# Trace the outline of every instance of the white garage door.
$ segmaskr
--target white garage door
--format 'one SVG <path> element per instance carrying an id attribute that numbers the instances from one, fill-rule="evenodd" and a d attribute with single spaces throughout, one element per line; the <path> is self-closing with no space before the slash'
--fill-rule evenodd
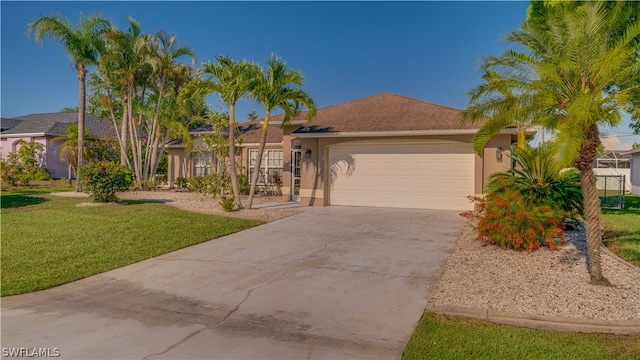
<path id="1" fill-rule="evenodd" d="M 331 146 L 329 152 L 330 176 L 330 205 L 339 205 L 464 210 L 473 209 L 468 197 L 474 194 L 474 178 L 475 156 L 470 145 L 456 143 L 362 142 L 354 142 Z"/>

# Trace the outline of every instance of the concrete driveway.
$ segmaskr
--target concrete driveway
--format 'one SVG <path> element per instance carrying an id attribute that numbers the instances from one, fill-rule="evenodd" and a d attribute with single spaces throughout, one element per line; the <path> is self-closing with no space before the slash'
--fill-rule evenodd
<path id="1" fill-rule="evenodd" d="M 424 309 L 464 223 L 458 212 L 348 207 L 309 208 L 297 215 L 45 291 L 2 298 L 2 351 L 47 351 L 62 358 L 91 359 L 175 359 L 198 358 L 227 359 L 399 359 Z"/>

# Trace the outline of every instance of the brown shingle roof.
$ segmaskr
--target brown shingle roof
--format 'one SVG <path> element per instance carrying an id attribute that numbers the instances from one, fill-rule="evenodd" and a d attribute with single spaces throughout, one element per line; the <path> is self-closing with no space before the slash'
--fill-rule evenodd
<path id="1" fill-rule="evenodd" d="M 293 133 L 322 133 L 345 132 L 380 131 L 442 130 L 465 129 L 478 129 L 477 125 L 461 124 L 462 111 L 457 109 L 391 93 L 380 94 L 318 109 L 317 115 L 310 124 L 301 126 Z M 277 115 L 272 118 L 274 122 L 281 122 L 284 115 Z M 296 119 L 304 119 L 306 113 L 302 113 Z"/>
<path id="2" fill-rule="evenodd" d="M 262 135 L 262 124 L 257 120 L 239 124 L 238 127 L 240 131 L 243 140 L 243 144 L 252 144 L 259 143 Z M 267 139 L 266 143 L 281 143 L 283 140 L 283 129 L 278 126 L 269 126 L 267 133 Z"/>
<path id="3" fill-rule="evenodd" d="M 325 107 L 317 110 L 317 115 L 310 124 L 304 125 L 295 130 L 293 134 L 379 131 L 443 130 L 472 129 L 477 129 L 478 125 L 461 124 L 462 111 L 457 109 L 391 93 L 384 93 L 376 95 Z M 250 144 L 259 143 L 261 135 L 262 119 L 238 124 L 244 144 Z M 280 114 L 271 117 L 267 143 L 281 143 L 283 138 L 283 130 L 279 125 L 282 121 L 284 116 Z M 211 131 L 211 126 L 205 126 L 190 130 L 193 134 Z M 304 120 L 307 112 L 302 112 L 294 120 Z"/>
<path id="4" fill-rule="evenodd" d="M 262 135 L 262 123 L 257 120 L 237 124 L 243 144 L 255 144 L 259 143 Z M 267 143 L 282 143 L 283 139 L 283 130 L 279 125 L 270 126 L 267 135 Z M 203 125 L 189 130 L 192 135 L 212 133 L 212 125 Z M 166 146 L 171 147 L 182 147 L 185 145 L 179 140 L 175 139 L 167 142 Z"/>

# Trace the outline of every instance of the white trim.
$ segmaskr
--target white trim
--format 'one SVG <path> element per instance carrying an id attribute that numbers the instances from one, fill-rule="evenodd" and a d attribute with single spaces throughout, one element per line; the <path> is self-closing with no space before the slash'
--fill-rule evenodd
<path id="1" fill-rule="evenodd" d="M 259 147 L 260 143 L 243 143 L 242 144 L 238 144 L 235 146 L 241 148 L 254 147 Z M 183 143 L 179 144 L 171 145 L 165 145 L 165 148 L 175 148 L 177 149 L 182 148 L 186 148 L 186 145 Z M 281 146 L 284 144 L 281 142 L 279 143 L 266 143 L 265 146 Z"/>
<path id="2" fill-rule="evenodd" d="M 295 119 L 297 120 L 292 120 L 285 124 L 284 123 L 285 126 L 298 125 L 303 125 L 311 123 L 313 121 L 309 121 L 300 119 Z M 282 125 L 283 123 L 283 121 L 272 121 L 270 120 L 269 126 L 274 125 Z"/>
<path id="3" fill-rule="evenodd" d="M 19 134 L 2 134 L 0 137 L 5 138 L 24 137 L 29 137 L 48 136 L 55 136 L 53 135 L 48 135 L 45 133 L 21 133 Z"/>
<path id="4" fill-rule="evenodd" d="M 320 138 L 343 137 L 399 137 L 414 136 L 437 135 L 474 135 L 480 129 L 447 129 L 443 130 L 411 130 L 389 131 L 363 131 L 341 132 L 317 133 L 300 133 L 294 132 L 290 136 L 302 138 Z M 501 130 L 499 134 L 504 134 L 517 135 L 517 129 L 513 128 Z M 534 134 L 538 131 L 534 128 L 528 128 L 525 133 Z"/>
<path id="5" fill-rule="evenodd" d="M 626 151 L 619 153 L 622 155 L 631 155 L 636 153 L 640 153 L 640 147 L 638 148 Z"/>
<path id="6" fill-rule="evenodd" d="M 295 132 L 290 135 L 302 138 L 309 138 L 351 137 L 392 137 L 396 136 L 400 137 L 426 135 L 474 135 L 479 129 L 450 129 L 448 130 L 413 130 L 391 131 L 360 131 L 344 132 L 322 133 L 297 133 Z"/>
<path id="7" fill-rule="evenodd" d="M 258 143 L 243 143 L 238 145 L 240 147 L 259 147 L 260 144 Z M 266 143 L 265 146 L 278 146 L 278 145 L 282 146 L 284 144 L 281 142 L 279 143 Z"/>

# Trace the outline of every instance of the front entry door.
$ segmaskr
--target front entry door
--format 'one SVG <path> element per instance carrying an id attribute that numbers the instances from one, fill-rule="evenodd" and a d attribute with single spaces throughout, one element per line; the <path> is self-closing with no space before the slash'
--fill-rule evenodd
<path id="1" fill-rule="evenodd" d="M 291 172 L 292 176 L 292 180 L 291 182 L 292 186 L 291 197 L 291 201 L 300 201 L 300 194 L 299 196 L 300 188 L 301 162 L 301 149 L 293 149 L 291 155 L 292 163 L 291 161 L 292 167 Z"/>

